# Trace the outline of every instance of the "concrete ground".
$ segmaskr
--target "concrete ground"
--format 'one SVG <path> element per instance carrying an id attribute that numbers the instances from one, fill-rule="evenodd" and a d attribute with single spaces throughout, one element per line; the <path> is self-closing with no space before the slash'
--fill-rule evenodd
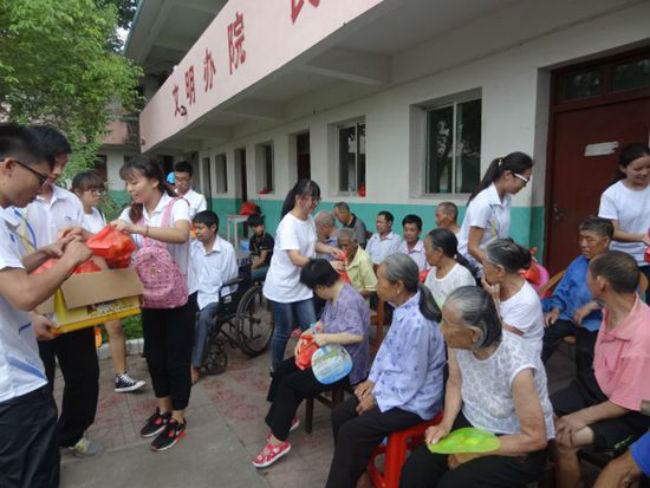
<path id="1" fill-rule="evenodd" d="M 329 410 L 316 402 L 313 433 L 308 436 L 302 426 L 291 434 L 292 452 L 268 470 L 257 470 L 249 463 L 263 444 L 268 431 L 263 419 L 267 408 L 265 397 L 269 382 L 268 369 L 271 357 L 268 352 L 252 360 L 236 350 L 227 348 L 229 359 L 228 371 L 220 375 L 203 377 L 193 388 L 189 407 L 186 413 L 188 428 L 186 437 L 171 450 L 156 454 L 149 449 L 150 440 L 139 438 L 138 430 L 157 405 L 149 384 L 142 392 L 127 394 L 114 392 L 111 360 L 101 360 L 100 395 L 96 421 L 88 431 L 88 436 L 102 444 L 107 450 L 95 458 L 79 459 L 62 450 L 61 488 L 105 488 L 128 487 L 149 488 L 184 487 L 188 488 L 217 487 L 221 488 L 258 487 L 299 488 L 324 487 L 333 451 L 333 444 L 329 421 Z M 568 382 L 572 374 L 572 366 L 567 354 L 559 351 L 549 363 L 550 390 L 554 391 Z M 129 359 L 129 374 L 136 378 L 149 380 L 144 359 L 132 355 Z M 56 382 L 56 398 L 60 405 L 62 379 L 59 375 Z M 304 422 L 304 405 L 298 411 L 299 419 Z M 594 476 L 592 468 L 587 487 Z M 291 343 L 287 350 L 293 350 Z"/>

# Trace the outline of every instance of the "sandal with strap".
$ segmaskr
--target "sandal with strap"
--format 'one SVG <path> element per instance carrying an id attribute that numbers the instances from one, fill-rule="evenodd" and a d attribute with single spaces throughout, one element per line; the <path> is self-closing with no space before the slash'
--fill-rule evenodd
<path id="1" fill-rule="evenodd" d="M 288 453 L 291 449 L 291 445 L 285 441 L 277 445 L 273 445 L 267 441 L 265 448 L 268 449 L 268 453 L 264 454 L 264 447 L 251 463 L 257 468 L 265 468 L 271 465 Z"/>

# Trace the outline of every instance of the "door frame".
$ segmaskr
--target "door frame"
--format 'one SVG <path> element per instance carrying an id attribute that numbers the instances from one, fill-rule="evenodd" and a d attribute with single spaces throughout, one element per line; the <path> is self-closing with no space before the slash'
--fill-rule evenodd
<path id="1" fill-rule="evenodd" d="M 574 64 L 551 71 L 550 81 L 549 114 L 549 125 L 547 135 L 545 186 L 544 207 L 544 253 L 543 264 L 548 267 L 552 219 L 551 207 L 553 198 L 553 170 L 556 163 L 554 158 L 555 148 L 555 118 L 558 113 L 581 110 L 582 109 L 608 105 L 650 97 L 650 87 L 623 91 L 616 93 L 611 93 L 611 66 L 624 61 L 647 57 L 650 46 L 646 46 L 621 53 Z M 600 67 L 603 73 L 601 95 L 580 100 L 562 102 L 558 100 L 559 90 L 559 82 L 564 76 L 582 71 L 590 67 Z"/>

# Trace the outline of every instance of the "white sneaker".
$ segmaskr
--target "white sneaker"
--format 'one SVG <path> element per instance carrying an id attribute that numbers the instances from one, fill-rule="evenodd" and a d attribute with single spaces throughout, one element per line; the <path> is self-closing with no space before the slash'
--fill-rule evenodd
<path id="1" fill-rule="evenodd" d="M 141 388 L 146 384 L 145 381 L 132 379 L 126 372 L 122 374 L 116 374 L 115 379 L 115 392 L 130 392 L 135 391 Z"/>

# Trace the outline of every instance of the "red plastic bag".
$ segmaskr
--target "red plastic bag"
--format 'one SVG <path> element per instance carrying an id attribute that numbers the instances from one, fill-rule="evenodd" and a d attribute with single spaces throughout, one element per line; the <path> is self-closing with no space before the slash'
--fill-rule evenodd
<path id="1" fill-rule="evenodd" d="M 101 271 L 101 268 L 91 259 L 90 259 L 79 265 L 73 270 L 72 274 L 79 274 L 92 272 Z M 33 271 L 34 275 L 40 274 L 49 269 L 55 264 L 59 261 L 55 259 L 50 259 Z"/>
<path id="2" fill-rule="evenodd" d="M 313 340 L 313 336 L 304 336 L 299 339 L 298 352 L 295 359 L 296 365 L 300 370 L 304 370 L 311 367 L 311 360 L 314 353 L 319 347 Z"/>
<path id="3" fill-rule="evenodd" d="M 135 244 L 127 234 L 121 232 L 110 226 L 106 226 L 96 234 L 86 241 L 86 245 L 92 250 L 94 254 L 105 259 L 110 268 L 127 268 L 131 262 L 131 257 L 136 248 Z"/>
<path id="4" fill-rule="evenodd" d="M 260 214 L 260 207 L 254 203 L 246 201 L 247 202 L 243 202 L 239 213 L 241 215 L 247 215 Z"/>
<path id="5" fill-rule="evenodd" d="M 432 269 L 426 269 L 419 272 L 419 280 L 422 284 L 423 283 L 426 281 L 428 275 L 431 270 Z"/>

